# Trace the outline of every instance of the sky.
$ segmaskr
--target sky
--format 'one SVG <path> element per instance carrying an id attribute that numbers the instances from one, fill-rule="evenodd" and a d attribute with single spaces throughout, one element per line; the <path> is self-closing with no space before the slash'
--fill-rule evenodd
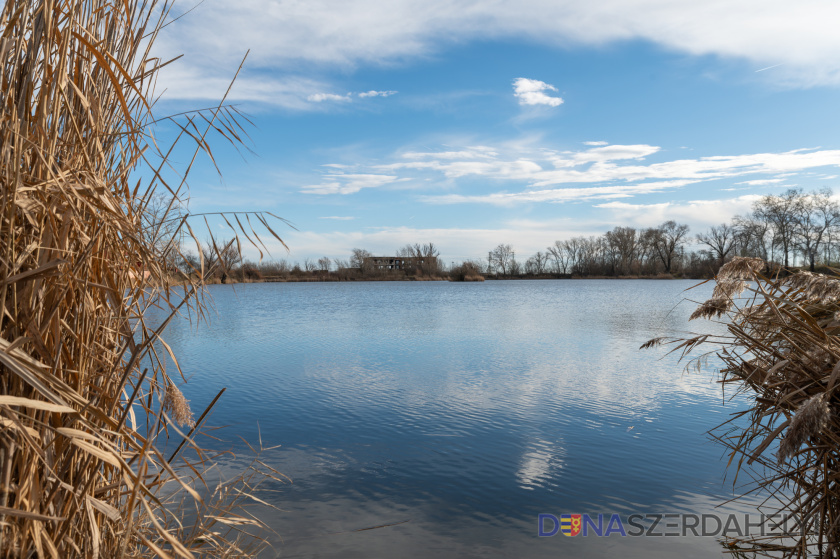
<path id="1" fill-rule="evenodd" d="M 388 256 L 406 244 L 434 242 L 445 262 L 482 257 L 500 243 L 512 245 L 522 260 L 560 239 L 601 234 L 617 226 L 650 227 L 669 219 L 688 224 L 693 235 L 747 212 L 759 197 L 796 187 L 808 190 L 840 186 L 840 32 L 840 3 L 832 1 L 674 0 L 448 0 L 283 0 L 177 2 L 169 19 L 188 12 L 163 30 L 153 52 L 165 59 L 185 55 L 162 70 L 155 93 L 161 96 L 154 110 L 161 115 L 217 105 L 242 67 L 225 100 L 247 115 L 248 149 L 235 150 L 221 138 L 211 138 L 221 178 L 208 158 L 200 159 L 190 174 L 190 213 L 267 210 L 289 221 L 275 228 L 291 250 L 268 242 L 273 259 L 348 258 L 353 247 Z M 234 234 L 222 221 L 210 218 L 213 234 L 225 238 Z M 164 141 L 175 129 L 164 121 L 154 133 Z"/>

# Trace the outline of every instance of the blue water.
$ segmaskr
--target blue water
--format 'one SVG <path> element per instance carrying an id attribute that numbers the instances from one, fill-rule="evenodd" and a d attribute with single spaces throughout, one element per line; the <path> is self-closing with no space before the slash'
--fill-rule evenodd
<path id="1" fill-rule="evenodd" d="M 687 374 L 662 348 L 642 351 L 637 348 L 651 337 L 690 329 L 715 330 L 709 323 L 686 321 L 694 307 L 682 298 L 705 299 L 711 288 L 683 292 L 696 282 L 639 280 L 551 280 L 472 283 L 418 282 L 255 284 L 211 287 L 210 324 L 175 320 L 165 334 L 190 381 L 181 388 L 199 413 L 223 386 L 228 389 L 209 423 L 228 427 L 213 433 L 227 442 L 204 440 L 209 447 L 235 449 L 242 459 L 222 459 L 223 472 L 246 462 L 238 436 L 270 448 L 261 459 L 291 478 L 292 483 L 267 485 L 272 492 L 261 497 L 282 509 L 256 508 L 276 532 L 271 557 L 636 557 L 719 557 L 722 547 L 711 537 L 537 537 L 537 514 L 709 513 L 732 494 L 731 483 L 725 483 L 722 450 L 704 434 L 744 405 L 739 401 L 724 403 L 714 371 Z M 398 525 L 358 532 L 354 530 L 406 521 Z"/>

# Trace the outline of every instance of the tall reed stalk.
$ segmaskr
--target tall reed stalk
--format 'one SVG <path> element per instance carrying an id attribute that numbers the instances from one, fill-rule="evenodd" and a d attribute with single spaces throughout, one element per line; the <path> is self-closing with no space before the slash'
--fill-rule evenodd
<path id="1" fill-rule="evenodd" d="M 153 138 L 153 84 L 163 63 L 149 52 L 168 15 L 169 6 L 133 0 L 7 0 L 0 14 L 0 370 L 0 557 L 173 557 L 246 555 L 247 531 L 261 525 L 240 508 L 257 481 L 252 473 L 206 490 L 201 478 L 209 459 L 194 442 L 190 407 L 165 367 L 166 358 L 176 359 L 161 335 L 166 324 L 147 324 L 147 309 L 153 305 L 175 311 L 202 310 L 194 298 L 208 272 L 203 263 L 195 274 L 183 274 L 178 288 L 170 286 L 180 233 L 193 234 L 185 214 L 174 212 L 184 197 L 186 177 L 201 151 L 213 158 L 206 137 L 213 130 L 236 144 L 242 133 L 233 108 L 189 113 L 179 121 L 181 139 L 194 141 L 195 153 L 180 176 L 169 169 L 168 150 L 160 150 Z M 261 244 L 252 228 L 250 236 L 241 225 L 255 220 L 271 230 L 262 214 L 226 215 L 248 239 Z M 161 438 L 183 439 L 192 452 L 166 455 L 158 448 Z M 151 206 L 163 194 L 166 210 L 150 216 Z M 187 515 L 195 520 L 187 526 L 181 522 Z"/>
<path id="2" fill-rule="evenodd" d="M 731 419 L 711 432 L 727 449 L 730 467 L 735 468 L 735 481 L 746 472 L 751 478 L 749 493 L 765 497 L 762 511 L 779 515 L 767 525 L 763 536 L 755 534 L 729 539 L 730 549 L 784 557 L 840 557 L 840 417 L 837 413 L 840 402 L 840 277 L 800 272 L 783 278 L 764 275 L 765 263 L 758 259 L 736 258 L 722 267 L 716 279 L 712 298 L 698 306 L 691 318 L 717 319 L 726 325 L 727 335 L 717 337 L 705 335 L 688 338 L 656 338 L 641 346 L 671 345 L 683 358 L 709 347 L 707 352 L 693 357 L 691 363 L 699 365 L 715 354 L 722 363 L 720 383 L 747 397 L 749 407 L 734 414 Z M 790 519 L 780 526 L 786 515 Z"/>

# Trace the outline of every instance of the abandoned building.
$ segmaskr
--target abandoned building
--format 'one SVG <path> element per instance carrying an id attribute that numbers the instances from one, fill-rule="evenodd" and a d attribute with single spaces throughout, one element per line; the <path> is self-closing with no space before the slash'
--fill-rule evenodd
<path id="1" fill-rule="evenodd" d="M 429 258 L 425 257 L 405 257 L 383 256 L 375 256 L 365 258 L 363 264 L 363 269 L 376 270 L 398 270 L 409 271 L 424 267 L 425 264 L 432 263 L 433 257 Z"/>

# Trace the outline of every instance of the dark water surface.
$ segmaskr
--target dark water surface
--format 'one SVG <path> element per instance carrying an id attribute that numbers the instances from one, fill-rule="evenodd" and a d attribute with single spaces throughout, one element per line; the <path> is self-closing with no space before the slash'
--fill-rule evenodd
<path id="1" fill-rule="evenodd" d="M 654 336 L 711 325 L 686 321 L 694 305 L 678 302 L 688 295 L 702 301 L 711 289 L 682 292 L 697 282 L 638 280 L 538 281 L 254 284 L 210 287 L 215 309 L 210 323 L 195 329 L 186 321 L 174 321 L 165 334 L 190 380 L 182 389 L 197 411 L 202 410 L 222 386 L 229 388 L 212 419 L 228 443 L 213 443 L 216 448 L 237 447 L 237 435 L 256 441 L 258 423 L 264 446 L 282 445 L 262 458 L 294 481 L 263 497 L 283 510 L 259 510 L 281 537 L 274 540 L 277 555 L 289 557 L 719 557 L 722 547 L 711 537 L 537 537 L 537 514 L 709 513 L 731 494 L 731 483 L 724 483 L 722 451 L 703 434 L 742 406 L 737 401 L 724 404 L 713 372 L 687 374 L 661 349 L 638 351 L 640 344 Z M 405 524 L 359 532 L 354 530 L 406 520 Z"/>

